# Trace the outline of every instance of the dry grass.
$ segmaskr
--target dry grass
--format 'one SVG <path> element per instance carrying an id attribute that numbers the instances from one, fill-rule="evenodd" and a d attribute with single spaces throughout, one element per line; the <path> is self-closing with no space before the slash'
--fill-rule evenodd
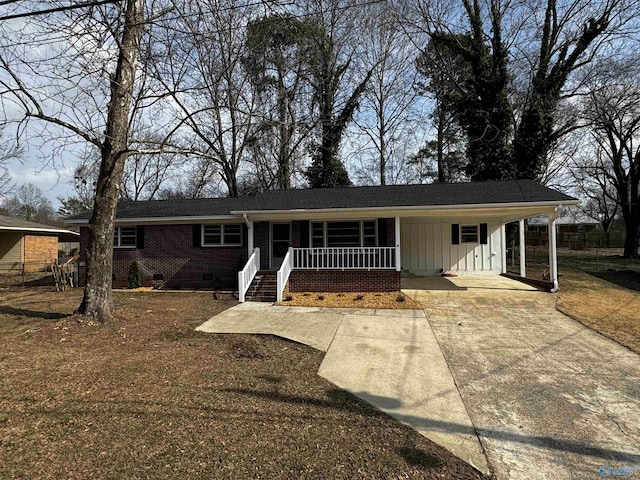
<path id="1" fill-rule="evenodd" d="M 353 308 L 396 309 L 422 309 L 423 307 L 416 301 L 400 292 L 354 292 L 336 293 L 314 292 L 307 292 L 303 293 L 285 293 L 283 297 L 283 301 L 277 305 L 316 307 Z"/>
<path id="2" fill-rule="evenodd" d="M 557 303 L 557 308 L 562 312 L 579 321 L 585 325 L 626 346 L 635 352 L 640 353 L 640 292 L 630 290 L 591 275 L 575 270 L 563 269 Z"/>
<path id="3" fill-rule="evenodd" d="M 82 323 L 71 313 L 78 303 L 80 291 L 60 293 L 44 288 L 0 290 L 0 478 L 82 479 L 87 478 L 139 479 L 212 478 L 332 478 L 428 478 L 463 479 L 482 478 L 474 469 L 418 434 L 315 375 L 323 353 L 276 337 L 240 335 L 216 335 L 194 332 L 193 327 L 236 302 L 213 300 L 211 293 L 115 293 L 119 312 L 113 324 L 102 326 Z"/>
<path id="4" fill-rule="evenodd" d="M 562 312 L 598 332 L 616 341 L 634 351 L 640 354 L 640 293 L 637 288 L 640 283 L 640 261 L 622 259 L 616 252 L 560 250 L 558 256 L 560 277 L 557 298 L 557 308 Z M 534 258 L 527 261 L 528 276 L 539 279 L 545 267 Z"/>

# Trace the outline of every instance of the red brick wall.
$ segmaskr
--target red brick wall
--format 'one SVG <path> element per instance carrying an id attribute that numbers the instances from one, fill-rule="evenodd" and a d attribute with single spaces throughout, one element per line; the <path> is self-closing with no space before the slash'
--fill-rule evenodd
<path id="1" fill-rule="evenodd" d="M 400 291 L 400 272 L 389 270 L 361 271 L 347 271 L 325 270 L 320 271 L 310 270 L 295 270 L 290 273 L 288 288 L 291 292 L 361 292 L 373 292 Z"/>
<path id="2" fill-rule="evenodd" d="M 131 248 L 121 249 L 114 249 L 113 270 L 114 278 L 113 287 L 126 287 L 128 282 L 128 272 L 133 259 L 137 259 L 140 267 L 142 286 L 153 286 L 153 275 L 162 274 L 165 288 L 210 288 L 237 289 L 237 274 L 247 261 L 246 246 L 246 231 L 243 239 L 244 247 L 193 247 L 193 225 L 146 225 L 144 229 L 144 249 Z M 88 228 L 81 228 L 81 261 L 83 261 L 88 243 Z M 205 274 L 211 278 L 205 279 Z"/>
<path id="3" fill-rule="evenodd" d="M 50 264 L 58 258 L 58 236 L 46 236 L 24 235 L 24 252 L 25 272 L 35 272 L 44 270 Z"/>

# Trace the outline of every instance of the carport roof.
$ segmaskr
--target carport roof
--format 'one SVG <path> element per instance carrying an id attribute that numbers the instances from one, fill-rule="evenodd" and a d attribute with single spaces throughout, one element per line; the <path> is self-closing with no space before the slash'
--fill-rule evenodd
<path id="1" fill-rule="evenodd" d="M 0 215 L 0 231 L 26 232 L 27 233 L 49 233 L 57 235 L 64 234 L 79 235 L 72 231 L 49 225 L 42 224 L 8 216 Z"/>

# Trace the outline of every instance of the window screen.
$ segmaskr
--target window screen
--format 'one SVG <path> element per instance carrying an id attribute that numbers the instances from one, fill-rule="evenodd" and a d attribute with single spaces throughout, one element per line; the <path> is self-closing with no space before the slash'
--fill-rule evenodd
<path id="1" fill-rule="evenodd" d="M 460 243 L 478 243 L 479 241 L 478 225 L 460 225 Z"/>

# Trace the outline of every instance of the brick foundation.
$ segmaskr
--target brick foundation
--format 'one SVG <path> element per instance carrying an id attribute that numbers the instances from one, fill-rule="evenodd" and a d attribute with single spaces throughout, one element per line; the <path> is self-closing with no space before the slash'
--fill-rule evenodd
<path id="1" fill-rule="evenodd" d="M 360 292 L 383 292 L 400 290 L 400 272 L 392 270 L 352 271 L 324 270 L 320 271 L 312 270 L 293 270 L 290 275 L 287 289 L 292 292 Z"/>
<path id="2" fill-rule="evenodd" d="M 52 262 L 57 261 L 58 255 L 58 236 L 24 235 L 24 252 L 25 272 L 35 272 L 45 270 Z"/>

